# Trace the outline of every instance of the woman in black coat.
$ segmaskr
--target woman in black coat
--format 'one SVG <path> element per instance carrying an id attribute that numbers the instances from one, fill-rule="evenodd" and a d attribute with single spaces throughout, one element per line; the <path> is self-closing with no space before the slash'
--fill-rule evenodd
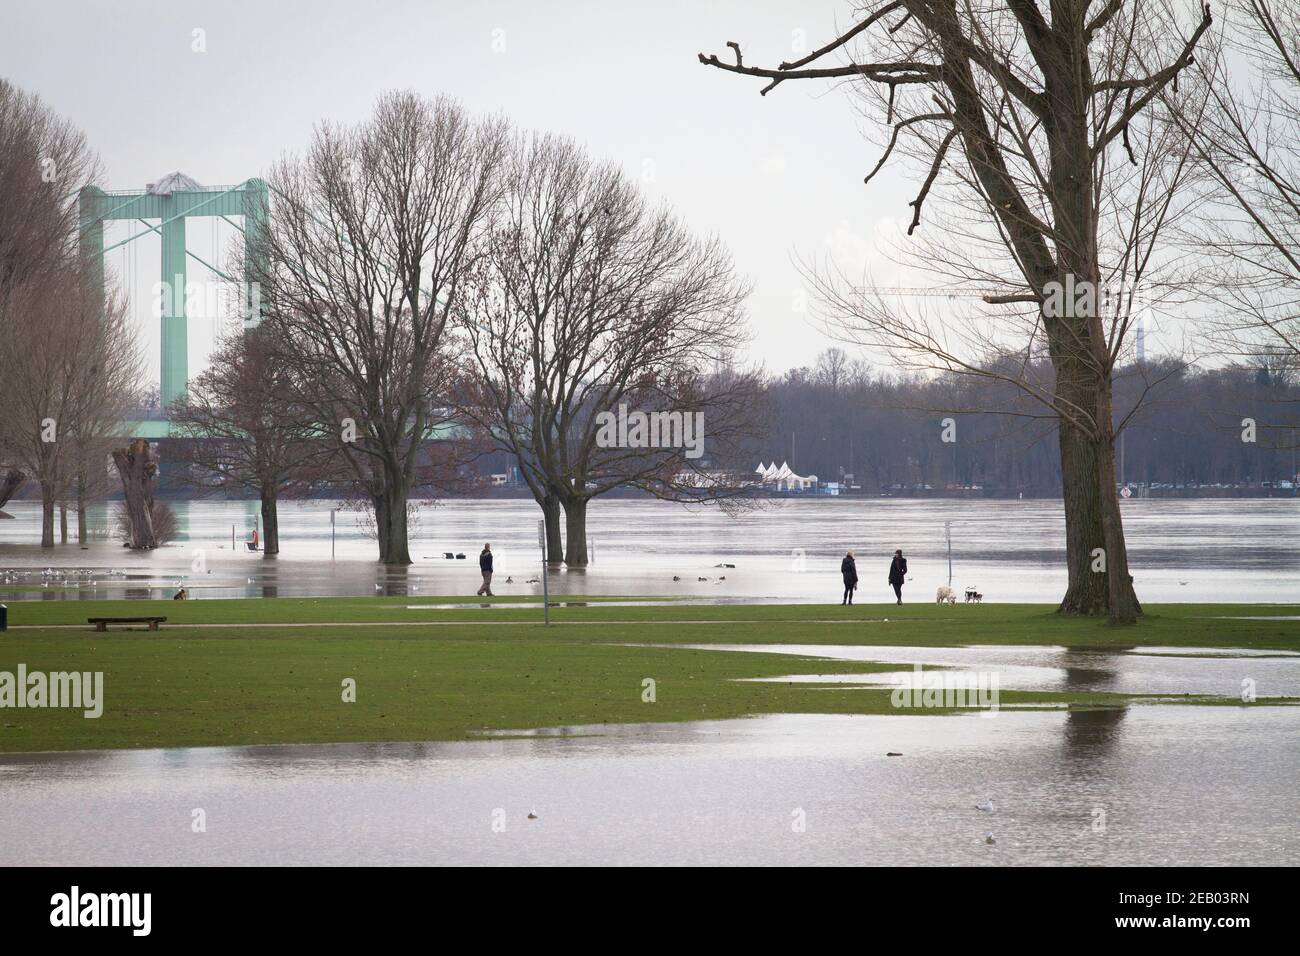
<path id="1" fill-rule="evenodd" d="M 901 605 L 901 589 L 906 577 L 908 569 L 907 562 L 903 556 L 901 550 L 897 550 L 891 564 L 888 581 L 893 588 L 897 598 L 897 603 Z"/>
<path id="2" fill-rule="evenodd" d="M 844 596 L 841 601 L 842 605 L 851 605 L 854 591 L 858 582 L 855 559 L 851 551 L 846 554 L 841 564 L 841 569 L 844 585 Z"/>

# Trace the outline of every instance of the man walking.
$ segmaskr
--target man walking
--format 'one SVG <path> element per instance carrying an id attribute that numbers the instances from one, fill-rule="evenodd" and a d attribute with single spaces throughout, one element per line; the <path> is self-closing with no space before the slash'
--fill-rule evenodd
<path id="1" fill-rule="evenodd" d="M 493 574 L 493 557 L 490 548 L 490 543 L 485 543 L 483 550 L 479 556 L 479 565 L 483 582 L 476 595 L 494 596 L 490 586 Z"/>
<path id="2" fill-rule="evenodd" d="M 902 605 L 901 590 L 908 571 L 907 561 L 903 556 L 901 550 L 896 550 L 890 568 L 888 582 L 892 586 L 897 598 L 897 604 Z"/>
<path id="3" fill-rule="evenodd" d="M 842 605 L 851 605 L 854 591 L 858 582 L 858 576 L 856 570 L 856 565 L 853 553 L 849 550 L 841 564 L 841 570 L 844 586 L 844 595 L 842 599 Z"/>

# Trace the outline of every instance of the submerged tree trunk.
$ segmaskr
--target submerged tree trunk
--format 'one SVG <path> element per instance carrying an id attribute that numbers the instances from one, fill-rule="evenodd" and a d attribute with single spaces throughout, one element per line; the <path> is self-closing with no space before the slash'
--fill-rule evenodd
<path id="1" fill-rule="evenodd" d="M 584 496 L 574 496 L 563 501 L 566 521 L 566 538 L 565 565 L 571 568 L 586 567 L 588 562 L 586 531 L 586 516 L 589 499 Z"/>
<path id="2" fill-rule="evenodd" d="M 60 527 L 60 543 L 67 544 L 69 535 L 67 507 L 67 501 L 62 499 L 59 503 Z"/>
<path id="3" fill-rule="evenodd" d="M 372 495 L 379 546 L 379 561 L 386 564 L 407 565 L 412 563 L 409 552 L 407 521 L 407 508 L 408 490 L 400 480 L 392 477 L 390 473 L 387 483 L 377 494 Z"/>
<path id="4" fill-rule="evenodd" d="M 126 448 L 114 450 L 112 456 L 124 489 L 129 526 L 128 546 L 134 550 L 157 548 L 152 519 L 152 485 L 157 472 L 157 465 L 152 459 L 149 443 L 143 439 L 134 439 Z"/>
<path id="5" fill-rule="evenodd" d="M 263 555 L 273 555 L 278 554 L 278 523 L 276 490 L 273 485 L 263 485 L 261 492 L 261 516 L 263 527 Z"/>

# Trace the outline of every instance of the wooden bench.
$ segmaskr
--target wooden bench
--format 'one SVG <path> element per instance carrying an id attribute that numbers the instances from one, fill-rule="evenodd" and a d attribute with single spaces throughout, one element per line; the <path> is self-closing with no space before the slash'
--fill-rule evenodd
<path id="1" fill-rule="evenodd" d="M 168 618 L 164 616 L 155 617 L 91 617 L 87 619 L 89 623 L 94 624 L 96 632 L 105 632 L 108 624 L 147 624 L 150 631 L 158 631 L 160 623 L 165 622 Z"/>

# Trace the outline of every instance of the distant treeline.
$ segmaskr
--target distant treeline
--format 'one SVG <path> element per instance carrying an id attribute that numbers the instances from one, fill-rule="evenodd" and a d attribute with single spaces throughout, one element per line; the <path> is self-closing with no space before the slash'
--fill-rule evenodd
<path id="1" fill-rule="evenodd" d="M 997 493 L 1054 495 L 1060 492 L 1060 463 L 1054 422 L 1042 407 L 1011 386 L 992 380 L 946 375 L 925 378 L 879 373 L 831 348 L 811 367 L 795 368 L 771 380 L 768 387 L 770 433 L 756 452 L 763 463 L 788 461 L 794 472 L 843 483 L 850 474 L 864 492 L 934 490 L 975 486 Z M 1115 384 L 1115 416 L 1117 424 L 1137 406 L 1119 444 L 1124 482 L 1175 486 L 1261 486 L 1294 480 L 1300 427 L 1300 380 L 1288 369 L 1238 367 L 1200 370 L 1167 361 L 1121 368 Z"/>

